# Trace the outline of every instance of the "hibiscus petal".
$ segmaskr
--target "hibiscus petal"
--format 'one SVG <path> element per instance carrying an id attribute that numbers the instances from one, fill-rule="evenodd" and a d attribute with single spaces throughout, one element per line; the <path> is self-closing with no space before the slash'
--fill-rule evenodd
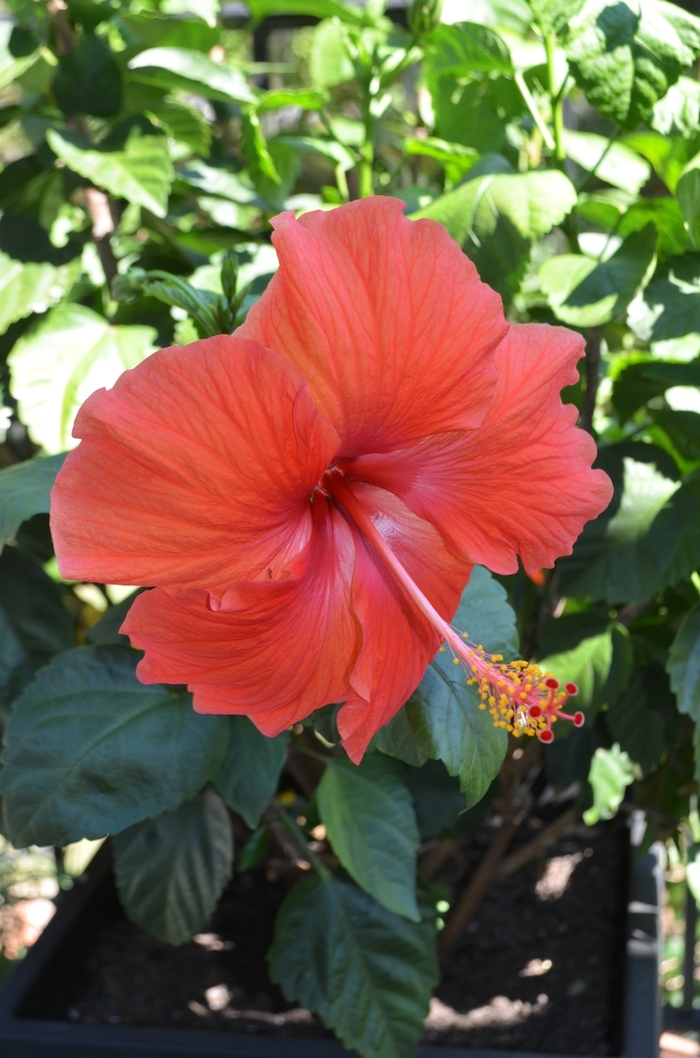
<path id="1" fill-rule="evenodd" d="M 237 334 L 254 339 L 288 357 L 302 371 L 320 408 L 339 430 L 345 455 L 384 451 L 434 432 L 475 427 L 482 421 L 494 388 L 493 351 L 507 329 L 499 296 L 479 280 L 475 268 L 441 226 L 429 220 L 411 222 L 402 215 L 404 204 L 392 198 L 372 197 L 330 212 L 307 213 L 298 220 L 289 212 L 272 220 L 281 267 Z"/>
<path id="2" fill-rule="evenodd" d="M 175 594 L 159 587 L 136 598 L 121 629 L 135 645 L 146 652 L 136 671 L 143 682 L 187 683 L 194 694 L 194 706 L 198 711 L 248 715 L 265 733 L 274 735 L 328 702 L 342 700 L 348 694 L 348 676 L 358 652 L 359 629 L 350 609 L 350 590 L 355 550 L 351 531 L 341 513 L 322 496 L 316 496 L 313 506 L 314 527 L 308 547 L 296 561 L 291 575 L 286 581 L 240 581 L 217 604 L 205 590 L 195 589 Z"/>
<path id="3" fill-rule="evenodd" d="M 358 763 L 373 736 L 401 707 L 414 691 L 441 642 L 441 638 L 409 598 L 372 546 L 360 532 L 353 528 L 356 535 L 356 560 L 352 588 L 352 605 L 362 627 L 362 647 L 350 679 L 353 693 L 338 714 L 338 727 L 347 753 L 354 762 Z M 392 494 L 369 485 L 353 484 L 353 491 L 405 569 L 442 617 L 450 621 L 455 612 L 472 567 L 457 559 L 447 549 L 434 527 L 414 514 Z"/>
<path id="4" fill-rule="evenodd" d="M 571 553 L 573 544 L 586 522 L 604 511 L 612 496 L 612 486 L 605 472 L 589 469 L 597 450 L 591 435 L 576 427 L 577 409 L 560 401 L 560 389 L 577 381 L 576 361 L 584 354 L 583 339 L 572 331 L 538 324 L 514 325 L 495 354 L 499 377 L 494 401 L 482 426 L 474 432 L 433 436 L 406 450 L 355 460 L 345 465 L 346 472 L 396 492 L 414 512 L 435 524 L 450 546 L 474 563 L 483 564 L 499 574 L 515 573 L 519 554 L 528 573 L 554 564 L 557 557 Z"/>
<path id="5" fill-rule="evenodd" d="M 111 583 L 208 587 L 221 592 L 237 579 L 283 575 L 288 559 L 299 552 L 308 540 L 311 522 L 309 496 L 339 444 L 336 432 L 318 411 L 298 370 L 277 354 L 239 338 L 222 336 L 160 351 L 120 377 L 113 389 L 96 391 L 80 409 L 74 432 L 83 442 L 67 456 L 52 493 L 52 530 L 62 576 Z"/>

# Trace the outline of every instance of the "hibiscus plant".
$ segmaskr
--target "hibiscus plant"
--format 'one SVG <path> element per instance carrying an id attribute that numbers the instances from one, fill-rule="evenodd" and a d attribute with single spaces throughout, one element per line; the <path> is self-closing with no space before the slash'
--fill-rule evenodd
<path id="1" fill-rule="evenodd" d="M 269 973 L 289 1000 L 308 1006 L 362 1058 L 409 1058 L 419 1038 L 443 951 L 457 941 L 468 914 L 432 876 L 471 829 L 500 814 L 492 859 L 503 856 L 536 784 L 570 805 L 532 845 L 538 854 L 581 812 L 586 823 L 641 809 L 647 814 L 645 842 L 674 838 L 684 850 L 696 819 L 700 705 L 700 143 L 700 20 L 664 0 L 431 0 L 385 10 L 384 0 L 248 0 L 249 19 L 212 0 L 5 0 L 0 32 L 0 376 L 5 440 L 0 449 L 0 724 L 3 743 L 1 832 L 16 846 L 66 846 L 110 835 L 117 884 L 127 915 L 162 939 L 179 945 L 204 928 L 233 871 L 259 870 L 272 849 L 287 856 L 289 889 L 276 921 Z"/>

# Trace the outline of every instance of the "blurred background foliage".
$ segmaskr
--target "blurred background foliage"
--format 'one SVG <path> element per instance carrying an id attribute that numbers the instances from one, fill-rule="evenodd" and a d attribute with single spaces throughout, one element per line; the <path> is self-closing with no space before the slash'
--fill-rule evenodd
<path id="1" fill-rule="evenodd" d="M 588 823 L 643 809 L 647 823 L 644 845 L 669 840 L 682 866 L 693 843 L 689 822 L 697 804 L 700 717 L 700 19 L 664 0 L 430 0 L 385 10 L 382 0 L 5 0 L 0 8 L 0 717 L 7 727 L 4 832 L 18 845 L 64 845 L 114 832 L 119 885 L 130 916 L 175 943 L 202 926 L 232 870 L 229 806 L 247 840 L 241 861 L 245 869 L 262 857 L 270 834 L 286 827 L 317 873 L 280 924 L 272 971 L 291 997 L 314 1004 L 347 1045 L 378 1054 L 362 1034 L 363 1015 L 349 1028 L 338 1010 L 339 996 L 300 994 L 299 971 L 289 953 L 305 947 L 295 931 L 339 900 L 386 941 L 415 947 L 414 966 L 406 965 L 386 987 L 394 997 L 412 997 L 418 1020 L 406 1023 L 390 1004 L 396 1054 L 409 1053 L 434 974 L 430 913 L 420 921 L 414 852 L 456 841 L 494 809 L 512 817 L 517 796 L 575 802 Z M 534 658 L 560 678 L 579 684 L 583 730 L 561 730 L 545 755 L 530 754 L 529 770 L 512 771 L 520 751 L 484 723 L 470 689 L 450 685 L 439 701 L 432 671 L 396 720 L 380 734 L 357 783 L 335 750 L 334 707 L 321 710 L 290 739 L 263 740 L 246 720 L 196 717 L 180 689 L 141 688 L 119 629 L 133 589 L 59 578 L 48 528 L 49 489 L 66 450 L 81 401 L 159 347 L 233 330 L 276 270 L 268 219 L 281 210 L 331 209 L 351 199 L 377 193 L 400 197 L 408 215 L 440 221 L 502 296 L 510 320 L 563 323 L 585 334 L 581 381 L 566 391 L 616 487 L 610 509 L 586 527 L 572 555 L 534 576 L 493 577 L 478 569 L 462 603 L 466 625 L 493 649 Z M 205 890 L 177 892 L 183 911 L 177 925 L 152 910 L 174 876 L 172 849 L 177 833 L 189 857 L 179 871 L 207 866 Z M 116 774 L 107 796 L 75 747 L 94 750 L 93 725 L 108 724 L 117 709 L 127 718 L 105 751 Z M 274 797 L 283 767 L 296 784 L 294 816 Z M 301 765 L 310 739 L 326 768 L 308 776 Z M 186 754 L 188 771 L 162 781 L 170 754 Z M 340 861 L 355 881 L 330 879 L 324 852 Z M 148 774 L 128 764 L 162 741 Z M 362 818 L 366 846 L 353 846 L 348 828 Z M 143 841 L 156 842 L 162 857 L 145 862 Z M 533 496 L 533 517 L 538 505 L 557 506 L 557 495 Z M 380 861 L 390 828 L 389 848 L 398 872 Z M 181 730 L 165 738 L 174 711 L 182 718 Z"/>

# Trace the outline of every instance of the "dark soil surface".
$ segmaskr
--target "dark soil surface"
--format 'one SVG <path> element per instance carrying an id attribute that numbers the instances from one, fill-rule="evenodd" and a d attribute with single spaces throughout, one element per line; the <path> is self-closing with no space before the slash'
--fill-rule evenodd
<path id="1" fill-rule="evenodd" d="M 571 830 L 545 857 L 492 886 L 451 957 L 444 964 L 442 981 L 435 994 L 423 1044 L 438 1048 L 442 1045 L 551 1052 L 575 1055 L 613 1055 L 619 1052 L 627 848 L 618 827 L 579 827 Z M 72 934 L 23 1005 L 19 1015 L 95 1024 L 154 1026 L 315 1038 L 331 1035 L 310 1012 L 288 1003 L 267 978 L 265 955 L 271 943 L 274 915 L 287 890 L 283 882 L 270 883 L 261 869 L 236 876 L 225 892 L 207 932 L 176 949 L 154 939 L 124 918 L 111 883 L 97 891 L 80 923 L 78 941 Z M 491 838 L 484 828 L 443 868 L 438 880 L 451 887 L 456 899 Z M 516 845 L 533 837 L 532 823 L 522 827 Z"/>

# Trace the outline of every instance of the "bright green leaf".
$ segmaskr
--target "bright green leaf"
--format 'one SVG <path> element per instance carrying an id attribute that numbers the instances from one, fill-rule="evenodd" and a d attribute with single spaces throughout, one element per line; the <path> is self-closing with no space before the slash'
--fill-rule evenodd
<path id="1" fill-rule="evenodd" d="M 319 812 L 334 850 L 342 865 L 362 888 L 387 909 L 414 921 L 419 921 L 420 917 L 416 901 L 415 880 L 415 859 L 420 839 L 411 797 L 395 763 L 380 754 L 369 754 L 358 767 L 347 760 L 330 758 L 316 795 Z"/>
<path id="2" fill-rule="evenodd" d="M 575 132 L 567 130 L 565 134 L 565 144 L 567 155 L 582 168 L 588 172 L 594 171 L 597 178 L 636 195 L 648 180 L 651 172 L 649 163 L 629 147 L 621 143 L 612 143 L 604 137 L 591 133 Z"/>
<path id="3" fill-rule="evenodd" d="M 59 266 L 55 266 L 47 262 L 25 262 L 13 259 L 0 251 L 0 334 L 4 333 L 12 323 L 33 313 L 43 313 L 67 293 L 79 276 L 80 268 L 79 260 Z"/>
<path id="4" fill-rule="evenodd" d="M 635 778 L 631 761 L 626 753 L 616 744 L 610 749 L 597 748 L 593 757 L 588 778 L 593 790 L 594 804 L 583 815 L 584 821 L 589 825 L 593 825 L 601 819 L 610 819 L 615 815 L 624 798 L 625 789 Z"/>
<path id="5" fill-rule="evenodd" d="M 165 137 L 156 136 L 132 136 L 127 142 L 124 150 L 108 152 L 81 149 L 53 128 L 47 134 L 47 140 L 54 151 L 69 168 L 115 196 L 145 207 L 159 217 L 165 217 L 167 210 L 168 197 L 174 174 Z"/>
<path id="6" fill-rule="evenodd" d="M 322 19 L 338 18 L 341 22 L 345 22 L 352 25 L 360 25 L 366 22 L 367 18 L 361 7 L 352 3 L 345 3 L 340 0 L 251 0 L 247 5 L 256 22 L 275 14 L 306 15 Z"/>
<path id="7" fill-rule="evenodd" d="M 13 539 L 20 525 L 26 520 L 39 513 L 50 513 L 50 492 L 56 476 L 65 458 L 65 453 L 56 455 L 45 457 L 40 456 L 8 467 L 0 472 L 0 553 L 7 540 Z"/>
<path id="8" fill-rule="evenodd" d="M 28 428 L 34 441 L 52 455 L 78 444 L 70 435 L 78 407 L 92 392 L 103 386 L 110 388 L 122 372 L 141 362 L 152 351 L 156 333 L 153 328 L 141 326 L 113 326 L 91 310 L 80 305 L 64 303 L 51 310 L 35 327 L 17 342 L 8 360 L 11 373 L 13 394 L 18 400 L 21 418 Z"/>
<path id="9" fill-rule="evenodd" d="M 201 94 L 208 98 L 227 102 L 254 103 L 258 94 L 250 87 L 241 71 L 229 66 L 217 63 L 205 56 L 189 49 L 172 47 L 156 47 L 140 53 L 129 62 L 129 68 L 137 80 L 164 88 L 180 88 Z"/>
<path id="10" fill-rule="evenodd" d="M 186 802 L 173 811 L 131 826 L 112 839 L 115 878 L 123 907 L 130 919 L 160 939 L 175 945 L 183 944 L 206 926 L 224 887 L 231 876 L 233 860 L 233 845 L 229 815 L 221 799 L 212 791 L 205 791 L 201 796 Z"/>
<path id="11" fill-rule="evenodd" d="M 224 722 L 221 717 L 201 716 L 193 711 L 190 696 L 174 688 L 140 683 L 135 674 L 136 651 L 122 648 L 82 647 L 57 656 L 24 691 L 15 703 L 5 738 L 2 784 L 5 812 L 11 838 L 18 846 L 56 844 L 62 846 L 85 837 L 97 838 L 177 808 L 183 801 L 193 797 L 219 768 L 223 745 Z"/>
<path id="12" fill-rule="evenodd" d="M 566 36 L 571 19 L 578 14 L 582 6 L 583 0 L 530 0 L 534 18 L 544 36 L 551 34 L 558 36 Z"/>
<path id="13" fill-rule="evenodd" d="M 557 255 L 548 259 L 541 268 L 539 274 L 542 291 L 548 296 L 549 303 L 556 316 L 569 325 L 585 327 L 603 324 L 622 314 L 632 299 L 648 278 L 654 266 L 656 258 L 657 231 L 655 225 L 649 224 L 641 231 L 630 234 L 609 258 L 600 261 L 584 255 Z"/>
<path id="14" fill-rule="evenodd" d="M 325 89 L 341 84 L 354 78 L 355 72 L 344 41 L 344 31 L 342 25 L 334 19 L 327 19 L 319 22 L 314 31 L 309 59 L 309 73 L 314 86 Z"/>
<path id="15" fill-rule="evenodd" d="M 326 104 L 329 98 L 327 92 L 313 89 L 302 88 L 304 89 L 281 89 L 268 91 L 260 99 L 256 106 L 257 113 L 292 106 L 305 110 L 314 111 L 321 110 Z"/>
<path id="16" fill-rule="evenodd" d="M 431 157 L 444 168 L 447 179 L 453 184 L 458 183 L 479 157 L 477 151 L 470 147 L 466 147 L 458 143 L 452 143 L 433 137 L 420 138 L 416 137 L 405 137 L 404 142 L 404 149 L 408 155 Z"/>
<path id="17" fill-rule="evenodd" d="M 502 38 L 493 30 L 481 25 L 466 21 L 450 25 L 439 25 L 428 35 L 425 63 L 428 80 L 448 75 L 462 77 L 475 73 L 493 73 L 512 74 L 512 63 L 508 49 Z"/>
<path id="18" fill-rule="evenodd" d="M 324 1023 L 331 1028 L 346 1047 L 356 1049 L 365 1058 L 409 1058 L 423 1031 L 423 1020 L 427 1014 L 431 991 L 438 979 L 434 942 L 434 914 L 415 924 L 389 912 L 353 884 L 337 877 L 326 880 L 311 876 L 295 886 L 282 905 L 276 922 L 274 943 L 268 955 L 271 979 L 280 985 L 286 997 L 318 1012 Z"/>
<path id="19" fill-rule="evenodd" d="M 576 203 L 576 192 L 569 179 L 559 171 L 542 171 L 519 174 L 489 175 L 474 177 L 412 216 L 414 220 L 425 217 L 440 222 L 476 264 L 482 279 L 504 295 L 511 295 L 517 290 L 528 259 L 532 241 L 540 238 L 563 220 Z"/>
<path id="20" fill-rule="evenodd" d="M 180 18 L 176 19 L 164 17 L 154 12 L 132 12 L 120 13 L 116 21 L 130 48 L 137 44 L 144 48 L 169 47 L 184 48 L 206 53 L 220 41 L 220 32 L 218 28 L 207 26 L 204 22 L 188 18 Z"/>
<path id="21" fill-rule="evenodd" d="M 351 169 L 357 164 L 356 159 L 352 152 L 346 147 L 334 140 L 318 137 L 283 135 L 275 138 L 275 143 L 287 146 L 301 153 L 312 153 L 321 155 L 327 158 L 344 171 Z"/>
<path id="22" fill-rule="evenodd" d="M 690 716 L 696 722 L 700 721 L 700 603 L 696 603 L 685 616 L 677 632 L 670 649 L 667 666 L 672 688 L 677 697 L 677 705 L 680 712 Z"/>
<path id="23" fill-rule="evenodd" d="M 695 137 L 700 127 L 700 83 L 692 78 L 682 76 L 669 90 L 664 97 L 655 104 L 651 121 L 652 128 L 666 136 L 680 135 L 687 138 Z"/>
<path id="24" fill-rule="evenodd" d="M 549 671 L 563 684 L 571 680 L 579 688 L 574 703 L 576 709 L 583 710 L 587 718 L 591 718 L 604 707 L 614 704 L 629 680 L 632 664 L 632 652 L 628 636 L 622 628 L 608 628 L 596 634 L 587 634 L 584 627 L 579 641 L 573 645 L 565 643 L 552 653 L 546 631 L 541 644 L 541 656 L 538 662 L 542 669 Z M 576 614 L 553 621 L 557 635 L 561 637 L 565 630 L 555 627 L 563 623 L 570 626 L 569 634 L 574 633 L 573 639 L 577 638 L 577 628 L 587 615 Z"/>
<path id="25" fill-rule="evenodd" d="M 626 136 L 621 143 L 634 150 L 648 160 L 658 175 L 673 194 L 679 178 L 690 157 L 690 148 L 688 142 L 681 137 L 663 136 L 656 132 L 646 131 L 637 131 Z"/>
<path id="26" fill-rule="evenodd" d="M 665 0 L 646 0 L 642 3 L 604 0 L 588 0 L 579 15 L 572 20 L 566 46 L 570 70 L 592 105 L 626 129 L 632 129 L 641 121 L 649 121 L 655 104 L 693 63 L 700 50 L 700 20 Z"/>
<path id="27" fill-rule="evenodd" d="M 167 134 L 177 142 L 187 145 L 194 152 L 204 156 L 208 155 L 212 137 L 211 127 L 204 118 L 200 111 L 179 101 L 167 99 L 145 111 L 146 116 L 162 127 Z"/>
<path id="28" fill-rule="evenodd" d="M 240 814 L 248 826 L 253 829 L 257 826 L 263 812 L 276 792 L 279 779 L 286 757 L 288 737 L 286 732 L 274 738 L 267 737 L 260 733 L 250 720 L 243 716 L 226 717 L 228 736 L 225 754 L 213 781 L 230 808 Z"/>
<path id="29" fill-rule="evenodd" d="M 698 153 L 684 169 L 676 188 L 676 193 L 679 205 L 683 214 L 692 245 L 696 249 L 700 249 L 700 155 Z"/>

